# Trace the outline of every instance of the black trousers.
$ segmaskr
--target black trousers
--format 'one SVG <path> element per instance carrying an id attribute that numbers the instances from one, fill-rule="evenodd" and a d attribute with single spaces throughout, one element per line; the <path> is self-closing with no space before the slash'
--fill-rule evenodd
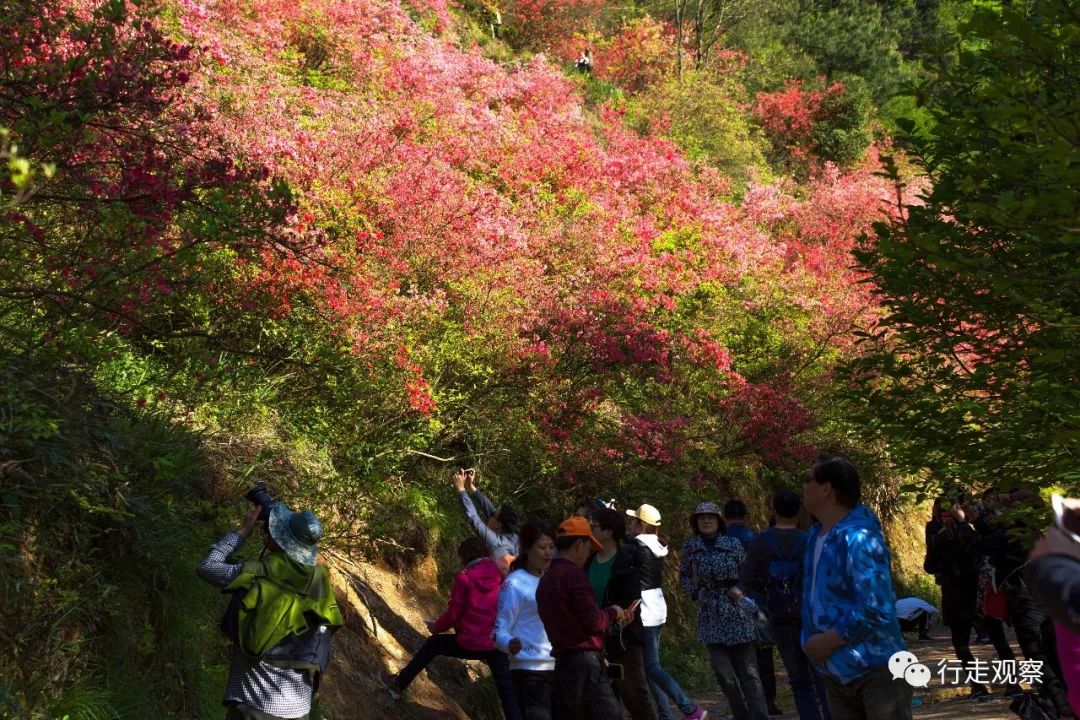
<path id="1" fill-rule="evenodd" d="M 658 716 L 655 703 L 645 670 L 643 648 L 633 644 L 630 648 L 614 650 L 609 647 L 606 655 L 609 662 L 623 665 L 623 679 L 614 681 L 614 691 L 629 713 L 632 720 L 657 720 Z"/>
<path id="2" fill-rule="evenodd" d="M 911 701 L 913 692 L 911 686 L 905 682 L 893 680 L 889 671 L 884 669 L 876 669 L 845 685 L 827 678 L 825 680 L 829 707 L 833 720 L 912 720 Z"/>
<path id="3" fill-rule="evenodd" d="M 1008 584 L 1004 587 L 1007 601 L 1008 614 L 1024 656 L 1028 659 L 1043 661 L 1042 684 L 1038 686 L 1039 692 L 1051 701 L 1061 716 L 1069 717 L 1072 711 L 1068 703 L 1057 651 L 1056 636 L 1052 620 L 1046 616 L 1042 609 L 1030 594 L 1023 581 Z"/>
<path id="4" fill-rule="evenodd" d="M 553 686 L 559 720 L 622 720 L 622 708 L 615 695 L 599 652 L 591 651 L 578 651 L 556 658 Z"/>
<path id="5" fill-rule="evenodd" d="M 770 711 L 776 707 L 776 701 L 777 687 L 775 670 L 774 647 L 770 645 L 759 645 L 756 651 L 756 656 L 759 673 L 768 708 Z"/>
<path id="6" fill-rule="evenodd" d="M 230 706 L 227 712 L 226 720 L 285 720 L 277 716 L 266 713 L 246 705 L 239 704 L 234 706 Z M 303 716 L 294 720 L 308 720 L 309 714 Z"/>
<path id="7" fill-rule="evenodd" d="M 553 720 L 557 715 L 554 710 L 553 689 L 554 671 L 512 670 L 511 675 L 514 691 L 518 706 L 524 720 Z"/>
<path id="8" fill-rule="evenodd" d="M 521 716 L 515 697 L 507 655 L 497 650 L 483 651 L 468 650 L 460 646 L 455 634 L 440 634 L 430 636 L 406 666 L 397 674 L 397 684 L 403 692 L 418 674 L 429 665 L 432 660 L 440 655 L 464 659 L 483 660 L 491 670 L 506 720 L 520 720 Z"/>

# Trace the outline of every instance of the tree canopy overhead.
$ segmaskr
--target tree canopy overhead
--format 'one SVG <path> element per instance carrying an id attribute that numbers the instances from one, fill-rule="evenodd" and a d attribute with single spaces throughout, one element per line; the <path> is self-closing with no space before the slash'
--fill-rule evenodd
<path id="1" fill-rule="evenodd" d="M 876 238 L 856 255 L 870 272 L 886 313 L 870 338 L 875 352 L 857 365 L 866 382 L 866 422 L 887 432 L 912 467 L 931 467 L 937 479 L 981 486 L 997 483 L 1023 484 L 1034 488 L 1080 484 L 1080 226 L 1077 199 L 1080 186 L 1080 22 L 1073 4 L 1060 0 L 1034 0 L 1002 6 L 981 6 L 949 47 L 935 80 L 920 88 L 929 117 L 906 123 L 902 138 L 930 183 L 920 203 L 906 206 L 902 219 L 877 226 Z"/>

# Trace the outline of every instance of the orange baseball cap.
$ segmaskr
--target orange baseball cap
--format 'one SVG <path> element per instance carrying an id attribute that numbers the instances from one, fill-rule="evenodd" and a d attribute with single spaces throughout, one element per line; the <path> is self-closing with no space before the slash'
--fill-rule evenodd
<path id="1" fill-rule="evenodd" d="M 557 537 L 586 537 L 590 540 L 592 548 L 596 551 L 603 550 L 603 545 L 592 535 L 590 525 L 588 520 L 582 517 L 571 517 L 560 524 L 557 529 L 556 534 Z"/>

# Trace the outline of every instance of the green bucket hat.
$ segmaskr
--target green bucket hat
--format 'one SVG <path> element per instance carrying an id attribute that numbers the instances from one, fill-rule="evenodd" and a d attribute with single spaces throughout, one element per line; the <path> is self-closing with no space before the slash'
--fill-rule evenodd
<path id="1" fill-rule="evenodd" d="M 276 502 L 271 508 L 268 526 L 270 535 L 290 558 L 304 565 L 312 566 L 316 565 L 317 543 L 323 533 L 322 525 L 311 511 L 293 512 L 282 502 Z"/>

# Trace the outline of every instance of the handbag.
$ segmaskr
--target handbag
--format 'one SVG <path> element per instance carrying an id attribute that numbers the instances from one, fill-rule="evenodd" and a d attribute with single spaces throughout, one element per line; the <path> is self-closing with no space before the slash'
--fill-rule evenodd
<path id="1" fill-rule="evenodd" d="M 759 607 L 756 611 L 755 620 L 756 639 L 759 646 L 773 646 L 775 643 L 769 620 L 762 610 Z"/>
<path id="2" fill-rule="evenodd" d="M 1056 720 L 1059 716 L 1053 705 L 1046 699 L 1033 692 L 1026 692 L 1021 697 L 1017 698 L 1010 704 L 1009 709 L 1023 720 Z"/>
<path id="3" fill-rule="evenodd" d="M 983 585 L 983 589 L 982 616 L 1002 620 L 1007 619 L 1007 599 L 1005 594 L 1001 588 L 995 585 L 993 580 L 984 576 L 982 579 Z"/>

